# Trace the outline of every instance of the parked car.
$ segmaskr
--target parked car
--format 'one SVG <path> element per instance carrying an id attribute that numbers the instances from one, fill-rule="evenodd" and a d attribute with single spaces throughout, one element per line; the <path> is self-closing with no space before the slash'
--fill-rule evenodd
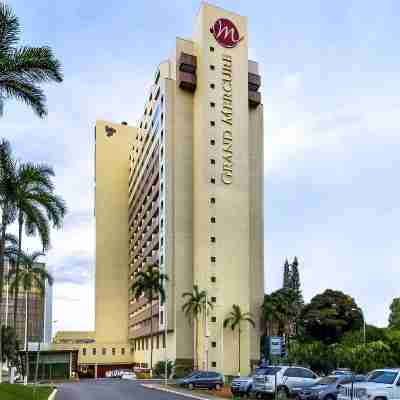
<path id="1" fill-rule="evenodd" d="M 217 372 L 196 371 L 181 379 L 178 379 L 176 382 L 179 386 L 186 387 L 191 390 L 195 388 L 203 388 L 220 390 L 222 388 L 224 381 L 223 375 Z"/>
<path id="2" fill-rule="evenodd" d="M 130 371 L 124 371 L 121 376 L 121 379 L 130 380 L 136 380 L 137 378 L 136 374 L 134 372 Z"/>
<path id="3" fill-rule="evenodd" d="M 237 395 L 245 395 L 249 396 L 251 393 L 253 389 L 253 377 L 256 375 L 261 375 L 265 372 L 265 368 L 257 368 L 250 376 L 244 377 L 239 377 L 232 380 L 231 385 L 231 392 L 234 396 Z"/>
<path id="4" fill-rule="evenodd" d="M 394 400 L 400 399 L 400 368 L 387 368 L 375 370 L 368 374 L 365 381 L 353 385 L 349 384 L 342 386 L 339 391 L 338 400 Z"/>
<path id="5" fill-rule="evenodd" d="M 331 376 L 324 377 L 318 380 L 314 385 L 304 388 L 300 388 L 294 387 L 292 392 L 298 400 L 337 400 L 337 398 L 341 385 L 345 385 L 354 382 L 359 382 L 365 380 L 365 377 L 360 375 L 355 376 L 353 375 L 329 375 Z"/>
<path id="6" fill-rule="evenodd" d="M 340 368 L 335 370 L 329 375 L 350 375 L 354 373 L 348 368 Z"/>
<path id="7" fill-rule="evenodd" d="M 275 390 L 283 392 L 288 396 L 292 395 L 292 390 L 294 387 L 312 385 L 316 382 L 319 378 L 314 372 L 306 368 L 293 366 L 270 366 L 262 370 L 262 374 L 258 374 L 253 377 L 253 390 L 258 398 L 263 396 L 273 394 Z"/>

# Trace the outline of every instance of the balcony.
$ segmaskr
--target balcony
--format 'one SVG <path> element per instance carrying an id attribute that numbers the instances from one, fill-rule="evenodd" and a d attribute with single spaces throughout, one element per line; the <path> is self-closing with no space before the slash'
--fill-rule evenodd
<path id="1" fill-rule="evenodd" d="M 129 339 L 133 339 L 143 337 L 150 336 L 151 332 L 150 322 L 144 326 L 140 328 L 133 331 L 129 327 Z M 159 319 L 157 315 L 153 320 L 153 335 L 159 333 Z"/>
<path id="2" fill-rule="evenodd" d="M 158 300 L 152 307 L 152 315 L 151 312 L 151 308 L 149 307 L 144 310 L 130 319 L 129 320 L 129 324 L 131 325 L 138 324 L 136 323 L 149 319 L 153 314 L 153 318 L 159 314 L 159 305 Z"/>

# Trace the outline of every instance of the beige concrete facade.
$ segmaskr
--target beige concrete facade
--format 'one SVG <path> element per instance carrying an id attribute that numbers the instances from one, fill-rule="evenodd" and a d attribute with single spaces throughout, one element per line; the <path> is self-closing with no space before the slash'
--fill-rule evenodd
<path id="1" fill-rule="evenodd" d="M 182 312 L 182 293 L 191 292 L 194 284 L 206 291 L 213 307 L 202 324 L 199 344 L 200 368 L 236 375 L 238 368 L 238 333 L 223 328 L 223 321 L 236 303 L 242 310 L 253 314 L 256 328 L 241 324 L 241 374 L 248 373 L 252 363 L 259 361 L 260 311 L 264 293 L 263 222 L 263 109 L 259 92 L 260 80 L 257 63 L 248 60 L 248 19 L 202 2 L 196 21 L 193 40 L 177 38 L 175 49 L 171 57 L 159 65 L 145 103 L 145 111 L 136 128 L 98 120 L 96 128 L 96 323 L 93 347 L 101 348 L 104 344 L 128 349 L 121 360 L 141 365 L 149 363 L 150 319 L 153 318 L 154 363 L 167 357 L 181 363 L 193 364 L 194 355 L 194 329 Z M 155 265 L 170 277 L 166 286 L 167 302 L 163 305 L 156 301 L 150 306 L 144 297 L 137 300 L 131 297 L 129 288 L 137 273 L 150 264 Z M 86 361 L 100 362 L 90 351 L 87 344 Z M 238 30 L 233 32 L 231 25 L 223 26 L 228 19 Z M 225 39 L 232 47 L 221 45 L 219 38 Z"/>

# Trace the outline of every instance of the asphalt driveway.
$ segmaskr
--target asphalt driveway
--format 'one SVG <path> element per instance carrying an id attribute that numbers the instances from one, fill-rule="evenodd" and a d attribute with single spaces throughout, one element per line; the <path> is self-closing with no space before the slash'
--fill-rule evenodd
<path id="1" fill-rule="evenodd" d="M 164 392 L 143 388 L 139 382 L 111 379 L 102 379 L 98 380 L 85 380 L 75 383 L 67 383 L 60 385 L 56 396 L 56 400 L 187 400 L 187 397 L 180 396 Z"/>

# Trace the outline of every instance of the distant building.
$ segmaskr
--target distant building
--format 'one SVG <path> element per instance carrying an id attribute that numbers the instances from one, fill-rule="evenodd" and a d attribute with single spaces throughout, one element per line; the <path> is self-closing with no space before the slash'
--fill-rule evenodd
<path id="1" fill-rule="evenodd" d="M 39 290 L 35 289 L 29 293 L 28 302 L 29 313 L 28 336 L 28 342 L 42 342 L 44 341 L 51 342 L 51 337 L 46 336 L 46 332 L 51 335 L 51 318 L 52 296 L 52 291 L 50 286 L 46 285 L 46 290 L 44 296 L 40 294 Z M 0 313 L 1 319 L 6 326 L 13 326 L 14 316 L 14 295 L 10 290 L 8 281 L 6 280 L 3 292 L 3 298 L 0 304 Z M 25 295 L 24 290 L 20 287 L 18 297 L 16 320 L 16 327 L 17 337 L 22 348 L 25 342 L 25 322 L 26 312 Z M 5 262 L 5 276 L 9 275 L 10 263 L 6 257 Z M 37 263 L 44 267 L 45 263 Z M 48 326 L 50 323 L 50 331 Z"/>

